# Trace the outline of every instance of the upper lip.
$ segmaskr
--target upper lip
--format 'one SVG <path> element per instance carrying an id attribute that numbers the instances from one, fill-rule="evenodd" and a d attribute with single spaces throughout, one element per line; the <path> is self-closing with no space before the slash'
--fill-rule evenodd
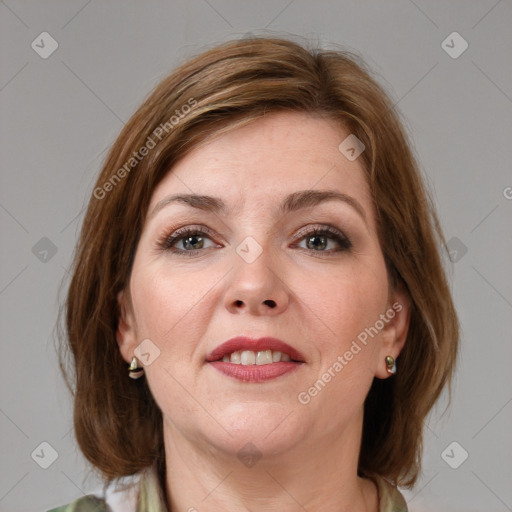
<path id="1" fill-rule="evenodd" d="M 228 355 L 234 352 L 247 350 L 256 351 L 270 350 L 282 352 L 288 354 L 293 361 L 304 362 L 304 357 L 300 352 L 281 340 L 271 337 L 262 337 L 257 339 L 244 336 L 239 336 L 230 339 L 220 345 L 207 355 L 206 360 L 209 362 L 217 361 L 223 358 L 224 355 Z"/>

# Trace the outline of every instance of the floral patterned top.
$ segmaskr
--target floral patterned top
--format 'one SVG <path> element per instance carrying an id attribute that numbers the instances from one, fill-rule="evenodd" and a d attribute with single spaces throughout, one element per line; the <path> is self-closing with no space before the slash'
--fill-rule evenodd
<path id="1" fill-rule="evenodd" d="M 105 491 L 103 497 L 92 494 L 81 497 L 69 504 L 49 510 L 48 512 L 168 512 L 166 506 L 162 488 L 159 479 L 156 465 L 153 465 L 135 476 L 134 480 L 128 485 L 113 484 L 115 488 L 110 488 Z M 407 512 L 407 505 L 401 493 L 384 478 L 376 476 L 372 478 L 377 486 L 379 499 L 379 512 Z M 196 510 L 192 507 L 188 510 L 192 512 Z"/>

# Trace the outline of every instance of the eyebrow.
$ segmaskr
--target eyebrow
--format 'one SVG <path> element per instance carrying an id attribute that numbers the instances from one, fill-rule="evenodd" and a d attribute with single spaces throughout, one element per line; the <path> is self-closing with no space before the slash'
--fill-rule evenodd
<path id="1" fill-rule="evenodd" d="M 278 215 L 284 215 L 298 210 L 312 207 L 324 202 L 334 200 L 341 201 L 351 206 L 362 218 L 367 225 L 367 220 L 365 212 L 360 203 L 353 197 L 337 191 L 331 190 L 305 190 L 295 192 L 287 196 L 281 204 L 278 210 Z M 169 205 L 175 203 L 179 203 L 187 205 L 191 207 L 209 212 L 226 214 L 227 210 L 227 206 L 223 200 L 219 198 L 205 195 L 193 194 L 175 194 L 166 197 L 157 203 L 149 215 L 150 218 L 154 217 L 160 210 Z"/>

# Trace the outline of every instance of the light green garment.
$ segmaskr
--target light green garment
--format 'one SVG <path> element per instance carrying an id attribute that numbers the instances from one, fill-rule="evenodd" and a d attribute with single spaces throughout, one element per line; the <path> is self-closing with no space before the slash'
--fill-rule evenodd
<path id="1" fill-rule="evenodd" d="M 407 512 L 407 506 L 404 498 L 397 488 L 393 486 L 381 477 L 375 476 L 373 480 L 377 486 L 379 499 L 379 512 Z"/>
<path id="2" fill-rule="evenodd" d="M 137 504 L 135 508 L 136 512 L 168 512 L 165 503 L 157 472 L 156 466 L 152 466 L 141 473 L 141 477 L 139 481 L 139 491 Z M 379 512 L 407 512 L 407 506 L 403 497 L 396 487 L 393 486 L 384 479 L 380 477 L 374 477 L 373 480 L 377 486 L 379 498 Z M 110 507 L 104 499 L 92 495 L 88 495 L 78 499 L 68 505 L 52 509 L 47 512 L 118 512 Z"/>
<path id="3" fill-rule="evenodd" d="M 134 509 L 137 512 L 168 512 L 165 503 L 159 481 L 156 464 L 141 472 L 136 495 L 136 505 Z M 107 499 L 92 495 L 88 495 L 80 498 L 67 505 L 55 508 L 47 512 L 126 512 L 122 509 L 117 507 L 113 510 L 109 505 L 110 499 Z"/>

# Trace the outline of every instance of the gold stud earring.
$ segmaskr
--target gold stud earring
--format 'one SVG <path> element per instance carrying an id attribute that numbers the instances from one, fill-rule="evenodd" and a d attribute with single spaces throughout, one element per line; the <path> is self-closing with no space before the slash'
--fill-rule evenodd
<path id="1" fill-rule="evenodd" d="M 133 379 L 138 379 L 144 375 L 144 370 L 143 368 L 139 366 L 138 361 L 136 357 L 133 357 L 128 369 L 129 373 L 129 377 Z"/>
<path id="2" fill-rule="evenodd" d="M 386 356 L 385 360 L 387 368 L 387 372 L 392 375 L 396 374 L 397 369 L 396 364 L 394 357 L 390 356 Z"/>

